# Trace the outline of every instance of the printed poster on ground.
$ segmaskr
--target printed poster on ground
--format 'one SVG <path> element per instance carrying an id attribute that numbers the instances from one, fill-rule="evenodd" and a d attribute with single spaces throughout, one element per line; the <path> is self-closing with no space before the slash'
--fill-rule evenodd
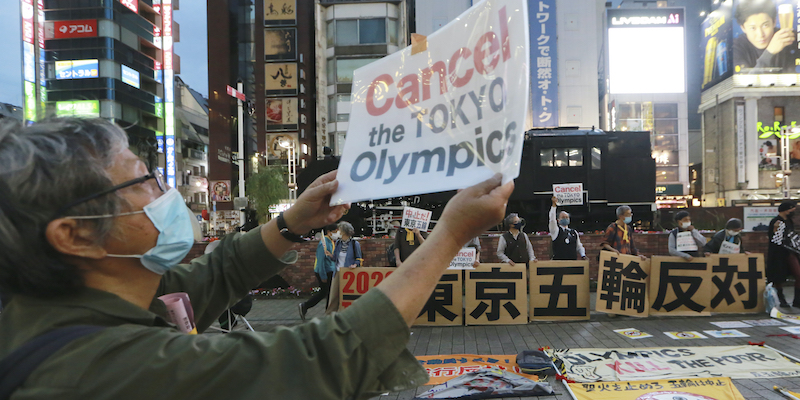
<path id="1" fill-rule="evenodd" d="M 485 355 L 463 354 L 456 354 L 453 355 L 415 356 L 430 375 L 430 380 L 424 385 L 438 385 L 463 374 L 476 371 L 481 368 L 496 366 L 499 368 L 538 382 L 538 377 L 535 375 L 523 373 L 516 362 L 516 355 Z"/>
<path id="2" fill-rule="evenodd" d="M 745 400 L 729 377 L 716 377 L 714 378 L 704 378 L 659 380 L 627 381 L 611 383 L 604 382 L 592 383 L 568 383 L 577 400 L 712 400 Z"/>
<path id="3" fill-rule="evenodd" d="M 465 188 L 501 173 L 505 184 L 518 176 L 529 101 L 529 46 L 527 0 L 498 0 L 478 2 L 457 18 L 422 41 L 356 70 L 353 79 L 350 121 L 337 177 L 340 186 L 330 201 L 332 205 L 364 200 L 430 193 Z"/>

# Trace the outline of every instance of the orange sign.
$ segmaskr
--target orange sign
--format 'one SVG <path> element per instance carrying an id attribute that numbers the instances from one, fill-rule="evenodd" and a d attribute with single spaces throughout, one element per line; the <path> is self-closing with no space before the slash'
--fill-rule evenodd
<path id="1" fill-rule="evenodd" d="M 476 371 L 482 368 L 495 366 L 503 370 L 509 371 L 532 380 L 537 381 L 538 377 L 534 375 L 522 373 L 516 362 L 516 355 L 481 355 L 460 354 L 454 355 L 416 356 L 431 378 L 425 385 L 438 385 L 463 374 Z"/>

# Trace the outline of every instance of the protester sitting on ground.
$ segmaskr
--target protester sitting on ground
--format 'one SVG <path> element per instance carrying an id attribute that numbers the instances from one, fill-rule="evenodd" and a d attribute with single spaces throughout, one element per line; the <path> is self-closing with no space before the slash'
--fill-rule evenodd
<path id="1" fill-rule="evenodd" d="M 326 301 L 325 305 L 327 305 L 332 280 L 336 270 L 334 254 L 334 240 L 339 239 L 338 226 L 335 224 L 330 224 L 323 229 L 324 234 L 320 240 L 316 250 L 316 257 L 314 267 L 314 272 L 321 289 L 306 302 L 299 303 L 298 307 L 301 318 L 304 322 L 307 311 L 318 304 L 324 298 Z"/>
<path id="2" fill-rule="evenodd" d="M 688 211 L 680 211 L 673 216 L 678 226 L 671 231 L 668 236 L 668 250 L 670 255 L 683 258 L 687 261 L 692 261 L 694 257 L 699 257 L 703 248 L 706 243 L 706 238 L 691 224 L 691 217 Z M 678 249 L 678 233 L 689 232 L 694 245 L 694 250 Z"/>
<path id="3" fill-rule="evenodd" d="M 741 220 L 737 218 L 732 218 L 727 221 L 725 228 L 714 234 L 710 240 L 705 244 L 704 249 L 705 256 L 721 253 L 720 252 L 723 242 L 727 242 L 739 248 L 738 253 L 750 254 L 750 252 L 746 251 L 743 244 L 742 238 L 740 234 L 743 229 L 743 225 Z"/>
<path id="4" fill-rule="evenodd" d="M 617 254 L 638 255 L 644 260 L 646 257 L 640 254 L 635 245 L 634 238 L 634 232 L 631 225 L 633 213 L 630 207 L 626 205 L 622 205 L 616 208 L 617 220 L 607 227 L 604 234 L 604 240 L 600 245 L 601 249 L 617 253 Z"/>
<path id="5" fill-rule="evenodd" d="M 526 268 L 529 261 L 538 261 L 535 256 L 533 248 L 526 234 L 522 230 L 525 222 L 515 213 L 511 213 L 506 217 L 504 221 L 507 231 L 502 234 L 498 241 L 498 246 L 496 254 L 501 261 L 515 267 L 517 263 L 525 264 Z"/>
<path id="6" fill-rule="evenodd" d="M 65 397 L 79 399 L 189 399 L 193 398 L 360 399 L 425 384 L 430 377 L 406 347 L 412 326 L 450 262 L 464 243 L 502 219 L 513 182 L 501 186 L 500 175 L 462 191 L 451 199 L 429 239 L 401 267 L 342 312 L 307 323 L 266 332 L 240 332 L 234 335 L 189 335 L 166 322 L 166 307 L 156 297 L 166 293 L 186 292 L 190 297 L 198 332 L 204 332 L 218 316 L 251 289 L 297 259 L 296 251 L 289 251 L 302 234 L 337 221 L 349 206 L 329 207 L 329 202 L 338 185 L 334 171 L 315 180 L 283 215 L 247 233 L 228 235 L 217 249 L 186 264 L 179 264 L 193 244 L 192 221 L 180 192 L 167 186 L 155 166 L 150 169 L 128 149 L 128 140 L 121 128 L 101 120 L 62 119 L 37 123 L 29 127 L 0 126 L 0 283 L 0 292 L 13 295 L 0 317 L 0 359 L 4 359 L 25 343 L 55 329 L 77 325 L 92 325 L 104 328 L 73 340 L 47 358 L 13 394 L 21 398 Z"/>

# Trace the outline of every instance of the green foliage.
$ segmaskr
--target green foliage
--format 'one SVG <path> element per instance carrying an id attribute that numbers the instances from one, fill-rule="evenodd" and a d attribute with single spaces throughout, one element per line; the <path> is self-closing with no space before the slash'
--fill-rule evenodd
<path id="1" fill-rule="evenodd" d="M 288 184 L 286 171 L 284 167 L 270 166 L 260 166 L 258 173 L 252 175 L 246 179 L 246 194 L 251 204 L 256 210 L 259 217 L 259 221 L 263 221 L 269 213 L 269 205 L 278 204 L 280 200 L 288 198 Z"/>

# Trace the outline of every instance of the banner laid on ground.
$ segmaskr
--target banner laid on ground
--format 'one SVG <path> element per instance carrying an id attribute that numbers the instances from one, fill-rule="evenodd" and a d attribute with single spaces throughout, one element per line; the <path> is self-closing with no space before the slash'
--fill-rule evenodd
<path id="1" fill-rule="evenodd" d="M 570 388 L 578 400 L 671 400 L 675 399 L 694 400 L 746 400 L 728 377 L 721 378 L 704 378 L 661 380 L 629 381 L 614 383 L 599 382 L 595 383 L 569 383 Z"/>
<path id="2" fill-rule="evenodd" d="M 462 272 L 458 271 L 447 271 L 443 274 L 428 301 L 421 312 L 414 325 L 431 326 L 459 326 L 463 325 L 463 315 L 462 306 L 463 302 L 462 293 Z"/>
<path id="3" fill-rule="evenodd" d="M 650 303 L 647 289 L 650 276 L 650 260 L 641 260 L 638 256 L 622 255 L 607 251 L 601 251 L 599 265 L 597 289 L 596 310 L 606 313 L 641 317 L 648 316 Z"/>
<path id="4" fill-rule="evenodd" d="M 366 267 L 364 268 L 341 268 L 336 274 L 339 278 L 339 285 L 340 311 L 346 308 L 363 295 L 370 289 L 376 286 L 384 279 L 396 270 L 396 268 L 380 267 L 374 268 Z"/>
<path id="5" fill-rule="evenodd" d="M 516 355 L 482 355 L 459 354 L 453 355 L 416 356 L 431 378 L 425 385 L 437 385 L 468 372 L 476 371 L 481 368 L 495 366 L 501 369 L 506 370 L 535 381 L 539 381 L 537 375 L 526 374 L 521 371 L 516 362 Z"/>
<path id="6" fill-rule="evenodd" d="M 710 346 L 704 347 L 590 349 L 560 349 L 548 350 L 549 354 L 554 355 L 565 363 L 567 377 L 578 382 L 608 382 L 630 380 L 659 379 L 675 379 L 691 377 L 711 378 L 726 377 L 737 379 L 800 377 L 800 365 L 787 359 L 773 349 L 757 346 Z"/>
<path id="7" fill-rule="evenodd" d="M 518 176 L 529 101 L 529 46 L 527 2 L 522 0 L 495 0 L 480 2 L 424 40 L 356 70 L 354 75 L 349 126 L 337 177 L 339 185 L 331 200 L 331 205 L 370 199 L 376 199 L 460 189 L 483 181 L 500 172 L 505 184 Z"/>
<path id="8" fill-rule="evenodd" d="M 526 282 L 526 270 L 523 263 L 513 267 L 504 263 L 493 264 L 484 262 L 480 267 L 465 271 L 465 325 L 495 325 L 526 324 L 528 320 L 528 308 Z"/>
<path id="9" fill-rule="evenodd" d="M 589 269 L 589 260 L 576 260 L 574 261 L 541 261 L 534 263 L 530 263 L 530 321 L 536 321 L 588 320 L 590 316 Z"/>

